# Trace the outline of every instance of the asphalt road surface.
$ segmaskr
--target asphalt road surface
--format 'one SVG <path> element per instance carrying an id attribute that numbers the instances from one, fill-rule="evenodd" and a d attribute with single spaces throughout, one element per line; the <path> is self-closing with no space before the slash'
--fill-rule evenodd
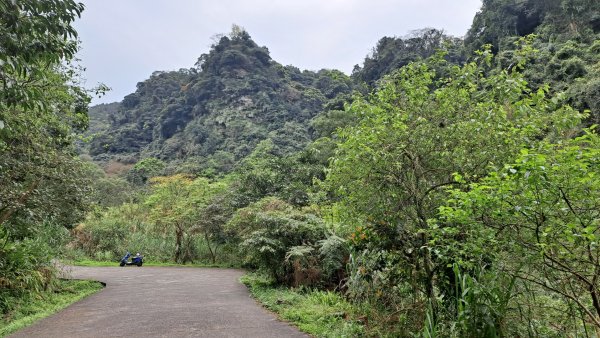
<path id="1" fill-rule="evenodd" d="M 72 267 L 70 272 L 71 278 L 96 280 L 106 283 L 106 288 L 33 325 L 15 333 L 11 337 L 214 337 L 308 337 L 295 328 L 278 320 L 273 314 L 264 309 L 251 298 L 245 286 L 238 281 L 243 272 L 231 269 L 128 266 L 124 267 Z"/>

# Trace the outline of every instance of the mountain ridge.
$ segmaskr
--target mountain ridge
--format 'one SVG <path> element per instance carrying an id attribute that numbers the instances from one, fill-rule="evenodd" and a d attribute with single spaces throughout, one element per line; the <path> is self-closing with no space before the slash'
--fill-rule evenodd
<path id="1" fill-rule="evenodd" d="M 337 70 L 302 71 L 292 66 L 284 66 L 272 60 L 266 47 L 259 47 L 243 29 L 238 29 L 220 39 L 209 52 L 200 56 L 194 68 L 168 72 L 154 72 L 150 78 L 139 83 L 135 92 L 126 96 L 108 116 L 110 128 L 94 136 L 89 146 L 89 154 L 99 161 L 105 161 L 117 157 L 133 163 L 142 158 L 153 157 L 168 161 L 189 162 L 226 162 L 237 161 L 250 153 L 259 142 L 268 138 L 272 139 L 281 153 L 289 153 L 302 149 L 312 139 L 308 122 L 320 112 L 325 104 L 341 95 L 348 95 L 352 92 L 354 85 L 350 77 Z M 95 114 L 98 108 L 92 108 L 91 114 Z"/>

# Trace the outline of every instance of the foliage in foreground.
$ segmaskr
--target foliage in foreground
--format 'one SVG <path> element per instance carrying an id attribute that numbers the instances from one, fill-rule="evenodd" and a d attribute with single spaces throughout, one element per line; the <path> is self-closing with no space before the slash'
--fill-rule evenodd
<path id="1" fill-rule="evenodd" d="M 35 294 L 50 290 L 54 287 L 57 270 L 52 263 L 52 259 L 60 253 L 60 248 L 67 243 L 69 235 L 65 227 L 47 222 L 39 226 L 35 235 L 20 241 L 13 241 L 7 230 L 0 228 L 0 315 L 11 311 L 14 305 L 11 300 L 15 298 L 25 297 L 31 293 Z"/>
<path id="2" fill-rule="evenodd" d="M 443 224 L 438 230 L 440 235 L 437 240 L 441 258 L 456 262 L 467 269 L 477 266 L 491 265 L 488 270 L 516 279 L 518 289 L 514 293 L 522 296 L 511 300 L 511 306 L 523 308 L 535 300 L 527 298 L 523 289 L 528 284 L 530 288 L 543 290 L 562 300 L 561 305 L 565 312 L 576 309 L 574 319 L 585 325 L 600 327 L 600 247 L 597 242 L 600 237 L 599 209 L 600 173 L 600 137 L 590 130 L 583 136 L 557 144 L 543 144 L 537 149 L 523 150 L 513 163 L 508 164 L 500 171 L 491 173 L 479 183 L 473 183 L 468 191 L 452 190 L 449 206 L 440 208 Z"/>
<path id="3" fill-rule="evenodd" d="M 248 274 L 240 278 L 242 282 L 249 287 L 251 294 L 270 310 L 276 312 L 281 318 L 298 326 L 301 330 L 317 337 L 360 337 L 365 335 L 364 319 L 359 318 L 357 310 L 354 306 L 335 292 L 303 288 L 293 289 L 279 286 L 268 278 L 258 274 Z"/>
<path id="4" fill-rule="evenodd" d="M 547 163 L 552 152 L 564 146 L 580 131 L 579 124 L 584 115 L 565 105 L 561 95 L 551 95 L 547 88 L 531 90 L 520 71 L 532 52 L 525 39 L 511 70 L 491 69 L 492 56 L 485 51 L 474 61 L 461 67 L 450 65 L 438 58 L 409 65 L 387 80 L 370 96 L 355 100 L 349 110 L 358 116 L 359 122 L 343 130 L 336 155 L 331 163 L 326 183 L 335 193 L 343 222 L 354 228 L 347 286 L 349 295 L 356 301 L 383 304 L 399 314 L 397 324 L 412 333 L 421 331 L 426 335 L 485 336 L 522 335 L 534 332 L 556 336 L 582 333 L 588 325 L 598 326 L 594 307 L 596 291 L 586 291 L 585 301 L 574 295 L 586 290 L 597 290 L 597 263 L 595 237 L 598 230 L 595 202 L 584 203 L 576 196 L 589 197 L 597 179 L 595 161 L 586 150 L 595 148 L 582 142 L 571 144 L 570 152 Z M 478 207 L 456 237 L 438 237 L 437 229 L 453 229 L 455 219 L 441 219 L 440 211 L 453 202 L 451 191 L 466 193 L 475 188 L 477 183 L 515 161 L 520 153 L 541 154 L 528 160 L 527 167 L 519 162 L 509 169 L 527 177 L 507 193 L 505 185 L 488 186 L 478 196 L 499 194 L 497 203 L 505 203 L 502 210 L 487 204 Z M 553 188 L 534 181 L 537 167 L 553 168 L 557 180 Z M 467 236 L 477 223 L 490 224 L 488 230 L 473 237 Z M 553 327 L 552 323 L 581 323 L 581 317 L 573 307 L 588 315 L 585 324 Z M 455 210 L 461 216 L 471 204 L 459 204 Z M 552 314 L 561 318 L 550 318 L 541 308 L 555 308 Z M 574 227 L 583 229 L 570 236 L 562 234 Z M 552 300 L 539 295 L 553 290 Z M 494 246 L 501 238 L 507 239 L 502 245 Z M 549 181 L 550 173 L 538 174 Z M 571 211 L 566 201 L 574 198 Z M 583 256 L 574 263 L 568 259 Z"/>
<path id="5" fill-rule="evenodd" d="M 78 69 L 71 63 L 78 49 L 77 34 L 71 23 L 82 14 L 83 5 L 75 2 L 54 0 L 7 1 L 1 0 L 0 5 L 0 213 L 0 315 L 4 317 L 14 311 L 15 299 L 34 299 L 39 295 L 52 290 L 56 285 L 55 272 L 51 260 L 59 251 L 67 232 L 66 228 L 74 225 L 87 211 L 88 184 L 85 167 L 75 155 L 73 145 L 76 133 L 87 126 L 87 106 L 90 100 L 87 91 L 80 87 L 78 81 Z"/>

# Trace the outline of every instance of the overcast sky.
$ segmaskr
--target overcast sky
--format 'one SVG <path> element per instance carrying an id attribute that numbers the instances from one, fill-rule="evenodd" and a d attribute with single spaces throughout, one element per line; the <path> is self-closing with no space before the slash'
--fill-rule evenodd
<path id="1" fill-rule="evenodd" d="M 481 0 L 80 0 L 87 7 L 75 25 L 82 43 L 82 49 L 79 55 L 86 70 L 87 87 L 91 87 L 101 82 L 113 89 L 101 99 L 95 99 L 93 103 L 120 101 L 126 95 L 133 92 L 137 83 L 146 79 L 156 70 L 173 70 L 192 67 L 201 54 L 208 52 L 214 35 L 229 32 L 233 23 L 245 28 L 257 44 L 268 47 L 273 59 L 285 65 L 293 65 L 302 69 L 316 70 L 324 68 L 335 68 L 349 74 L 355 64 L 362 64 L 363 59 L 383 36 L 404 36 L 415 30 L 427 27 L 442 29 L 452 35 L 461 36 L 465 34 L 481 4 Z"/>

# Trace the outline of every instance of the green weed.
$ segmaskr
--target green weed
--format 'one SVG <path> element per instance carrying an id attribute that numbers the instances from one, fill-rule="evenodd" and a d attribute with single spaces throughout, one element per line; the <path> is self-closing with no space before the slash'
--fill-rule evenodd
<path id="1" fill-rule="evenodd" d="M 294 324 L 301 330 L 317 337 L 361 337 L 366 336 L 365 328 L 354 306 L 348 302 L 338 294 L 330 291 L 321 291 L 304 288 L 291 289 L 286 287 L 276 286 L 268 279 L 258 274 L 251 273 L 244 276 L 239 280 L 249 287 L 251 294 L 256 298 L 267 308 L 278 314 L 281 318 Z"/>
<path id="2" fill-rule="evenodd" d="M 37 321 L 61 310 L 73 303 L 102 289 L 102 285 L 98 282 L 77 280 L 59 280 L 55 288 L 49 291 L 43 292 L 38 295 L 26 294 L 18 298 L 12 299 L 14 305 L 12 310 L 0 318 L 0 337 L 3 337 L 20 329 L 30 325 Z"/>

